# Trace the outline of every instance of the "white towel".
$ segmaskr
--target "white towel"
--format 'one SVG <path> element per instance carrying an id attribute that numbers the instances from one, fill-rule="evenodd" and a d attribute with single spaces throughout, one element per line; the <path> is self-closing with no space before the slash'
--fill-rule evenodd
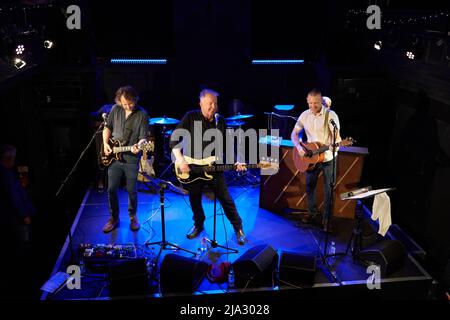
<path id="1" fill-rule="evenodd" d="M 373 204 L 372 215 L 371 217 L 374 221 L 378 219 L 379 221 L 379 229 L 378 233 L 384 236 L 387 232 L 391 224 L 391 208 L 390 199 L 386 192 L 375 195 Z"/>

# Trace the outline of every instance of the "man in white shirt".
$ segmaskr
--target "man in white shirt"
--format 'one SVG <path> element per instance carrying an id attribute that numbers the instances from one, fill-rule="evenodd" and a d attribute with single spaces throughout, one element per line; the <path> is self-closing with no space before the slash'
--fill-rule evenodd
<path id="1" fill-rule="evenodd" d="M 322 104 L 322 96 L 320 91 L 313 89 L 307 94 L 307 101 L 309 109 L 303 112 L 298 119 L 291 135 L 291 139 L 294 145 L 294 151 L 298 152 L 300 156 L 305 156 L 305 151 L 299 143 L 299 134 L 303 129 L 309 142 L 319 142 L 327 145 L 331 145 L 333 141 L 333 121 L 337 128 L 337 134 L 336 143 L 341 141 L 339 130 L 340 126 L 337 114 Z M 325 199 L 322 223 L 325 231 L 330 231 L 326 223 L 326 219 L 330 217 L 330 210 L 329 206 L 330 194 L 330 184 L 332 179 L 333 173 L 336 175 L 336 170 L 333 170 L 333 155 L 330 146 L 330 150 L 325 151 L 324 162 L 316 164 L 314 169 L 306 172 L 306 189 L 308 204 L 308 214 L 303 220 L 303 222 L 310 223 L 318 212 L 315 200 L 315 191 L 320 172 L 323 172 L 324 180 L 324 193 Z M 336 158 L 335 164 L 338 162 Z"/>

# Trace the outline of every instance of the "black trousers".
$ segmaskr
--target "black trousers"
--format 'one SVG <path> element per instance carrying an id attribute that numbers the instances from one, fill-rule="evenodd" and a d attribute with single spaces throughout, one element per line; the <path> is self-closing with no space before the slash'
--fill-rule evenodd
<path id="1" fill-rule="evenodd" d="M 195 227 L 203 227 L 205 219 L 205 214 L 202 205 L 202 194 L 203 188 L 208 184 L 214 192 L 219 202 L 222 206 L 226 216 L 236 231 L 242 228 L 242 220 L 237 211 L 234 201 L 231 197 L 225 181 L 224 175 L 222 173 L 215 175 L 214 179 L 210 181 L 198 180 L 184 187 L 189 191 L 189 198 L 191 207 L 193 211 L 193 218 Z"/>
<path id="2" fill-rule="evenodd" d="M 137 180 L 139 165 L 138 163 L 124 163 L 119 161 L 115 161 L 108 167 L 108 190 L 107 188 L 109 207 L 110 215 L 115 218 L 119 218 L 119 204 L 117 192 L 120 186 L 121 179 L 124 174 L 126 178 L 126 189 L 128 193 L 128 212 L 129 216 L 135 216 L 137 211 L 137 188 L 136 184 Z"/>

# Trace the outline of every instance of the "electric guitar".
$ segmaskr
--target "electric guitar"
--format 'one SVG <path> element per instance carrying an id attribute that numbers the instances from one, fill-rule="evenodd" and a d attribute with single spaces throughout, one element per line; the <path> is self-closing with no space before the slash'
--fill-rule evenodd
<path id="1" fill-rule="evenodd" d="M 117 160 L 121 160 L 121 154 L 124 152 L 128 152 L 132 150 L 132 146 L 122 146 L 122 143 L 118 140 L 110 139 L 109 144 L 113 152 L 107 156 L 104 152 L 104 147 L 103 142 L 101 147 L 100 158 L 101 156 L 100 162 L 104 167 L 108 167 L 113 161 Z M 138 144 L 137 148 L 145 153 L 146 152 L 154 150 L 154 141 L 150 141 L 144 143 Z"/>
<path id="2" fill-rule="evenodd" d="M 301 146 L 305 152 L 305 156 L 300 156 L 298 150 L 296 149 L 293 150 L 293 160 L 296 167 L 299 172 L 304 172 L 308 171 L 313 170 L 316 164 L 324 162 L 325 151 L 329 150 L 331 145 L 325 145 L 319 142 L 315 142 L 307 143 L 300 142 Z M 335 144 L 335 147 L 346 146 L 350 146 L 356 141 L 350 137 L 340 142 Z"/>
<path id="3" fill-rule="evenodd" d="M 186 173 L 182 173 L 177 162 L 174 166 L 176 176 L 179 181 L 183 184 L 189 184 L 195 181 L 200 180 L 209 181 L 213 179 L 213 175 L 211 173 L 217 172 L 221 172 L 231 170 L 235 170 L 236 168 L 235 164 L 225 165 L 215 165 L 215 157 L 213 156 L 203 159 L 196 159 L 186 156 L 183 157 L 189 165 L 190 171 Z M 263 169 L 269 169 L 278 170 L 278 163 L 261 162 L 257 164 L 247 164 L 244 166 L 248 169 L 258 168 Z"/>

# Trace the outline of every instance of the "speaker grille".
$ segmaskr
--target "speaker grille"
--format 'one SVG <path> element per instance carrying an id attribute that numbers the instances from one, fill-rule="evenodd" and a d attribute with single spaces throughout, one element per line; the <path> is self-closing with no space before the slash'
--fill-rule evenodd
<path id="1" fill-rule="evenodd" d="M 273 275 L 278 263 L 278 253 L 269 245 L 260 245 L 252 248 L 247 251 L 242 255 L 233 263 L 233 267 L 236 277 L 236 286 L 239 287 L 248 286 L 252 287 L 265 286 L 273 286 Z"/>
<path id="2" fill-rule="evenodd" d="M 207 270 L 208 266 L 207 262 L 200 261 L 175 254 L 166 254 L 161 265 L 160 274 L 160 285 L 162 293 L 174 293 L 179 292 L 186 293 L 190 293 L 194 292 L 202 280 Z"/>

